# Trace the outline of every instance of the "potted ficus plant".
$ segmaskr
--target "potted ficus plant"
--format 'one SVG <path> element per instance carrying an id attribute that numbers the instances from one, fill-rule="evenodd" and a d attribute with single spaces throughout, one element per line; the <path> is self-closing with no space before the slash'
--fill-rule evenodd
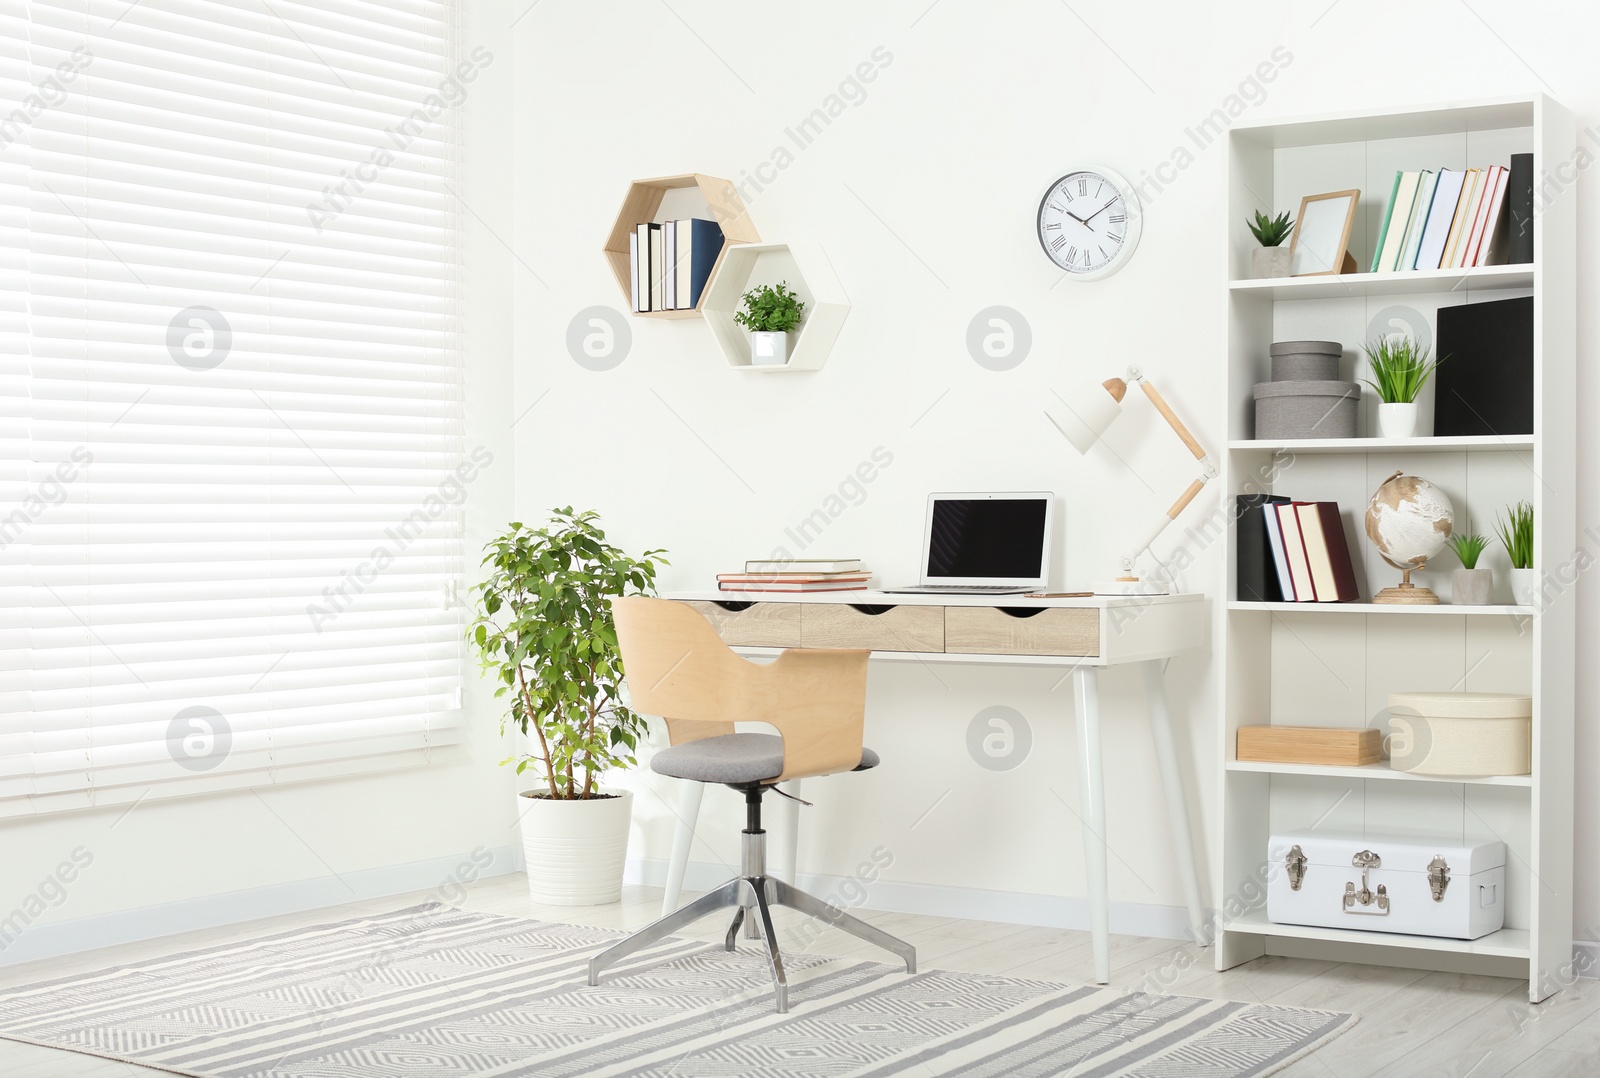
<path id="1" fill-rule="evenodd" d="M 788 334 L 800 325 L 805 304 L 783 281 L 775 286 L 763 285 L 748 291 L 742 296 L 743 309 L 734 315 L 735 322 L 752 332 L 752 364 L 759 366 L 782 366 L 788 363 Z"/>
<path id="2" fill-rule="evenodd" d="M 1534 513 L 1531 504 L 1524 501 L 1508 507 L 1503 517 L 1497 519 L 1495 527 L 1499 538 L 1506 549 L 1511 565 L 1510 575 L 1513 600 L 1516 604 L 1532 606 L 1538 604 L 1539 592 L 1537 573 L 1534 567 Z"/>
<path id="3" fill-rule="evenodd" d="M 1493 582 L 1493 571 L 1489 568 L 1479 568 L 1477 564 L 1489 541 L 1485 536 L 1474 533 L 1455 533 L 1446 541 L 1461 562 L 1461 568 L 1454 571 L 1452 579 L 1452 602 L 1457 605 L 1487 605 L 1492 602 Z"/>
<path id="4" fill-rule="evenodd" d="M 1257 279 L 1289 276 L 1290 271 L 1290 248 L 1282 246 L 1292 233 L 1294 221 L 1286 211 L 1272 218 L 1257 210 L 1253 221 L 1247 221 L 1247 225 L 1261 246 L 1253 252 L 1253 275 Z"/>
<path id="5" fill-rule="evenodd" d="M 1380 399 L 1378 421 L 1380 436 L 1387 438 L 1409 438 L 1417 435 L 1420 408 L 1416 398 L 1441 360 L 1429 359 L 1429 350 L 1407 335 L 1389 335 L 1367 342 L 1364 346 L 1373 377 L 1364 381 L 1376 391 Z"/>
<path id="6" fill-rule="evenodd" d="M 576 513 L 569 507 L 553 510 L 548 525 L 536 529 L 517 523 L 486 545 L 483 562 L 490 574 L 474 588 L 478 605 L 469 633 L 485 672 L 500 682 L 495 694 L 510 701 L 502 722 L 523 732 L 532 751 L 502 761 L 533 780 L 518 800 L 530 893 L 538 902 L 582 906 L 619 901 L 632 805 L 631 792 L 607 790 L 600 782 L 607 771 L 630 767 L 646 721 L 620 701 L 623 672 L 609 600 L 619 595 L 652 592 L 662 551 L 650 549 L 636 559 L 607 541 L 594 512 Z"/>

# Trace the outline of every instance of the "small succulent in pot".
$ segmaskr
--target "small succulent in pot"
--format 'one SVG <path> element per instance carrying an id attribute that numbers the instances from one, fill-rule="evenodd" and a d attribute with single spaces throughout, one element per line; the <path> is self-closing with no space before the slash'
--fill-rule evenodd
<path id="1" fill-rule="evenodd" d="M 1490 540 L 1481 534 L 1460 532 L 1452 535 L 1446 542 L 1460 560 L 1462 567 L 1454 572 L 1452 578 L 1452 602 L 1456 605 L 1488 605 L 1492 602 L 1493 584 L 1493 571 L 1488 568 L 1478 568 L 1478 562 Z"/>
<path id="2" fill-rule="evenodd" d="M 787 334 L 801 324 L 805 304 L 784 281 L 775 286 L 763 285 L 750 290 L 742 296 L 744 309 L 734 314 L 734 322 L 752 332 L 752 364 L 758 366 L 782 366 L 788 363 L 788 347 Z"/>
<path id="3" fill-rule="evenodd" d="M 1260 245 L 1252 254 L 1253 277 L 1260 279 L 1288 276 L 1290 269 L 1290 248 L 1284 244 L 1292 234 L 1294 221 L 1286 211 L 1271 218 L 1257 210 L 1254 220 L 1245 222 Z"/>

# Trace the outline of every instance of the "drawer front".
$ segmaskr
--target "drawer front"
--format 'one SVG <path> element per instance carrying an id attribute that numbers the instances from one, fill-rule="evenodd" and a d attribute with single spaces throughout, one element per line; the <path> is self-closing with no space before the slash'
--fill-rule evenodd
<path id="1" fill-rule="evenodd" d="M 1086 608 L 1026 608 L 948 607 L 944 609 L 946 650 L 951 653 L 1041 655 L 1099 657 L 1099 610 Z"/>
<path id="2" fill-rule="evenodd" d="M 808 648 L 865 648 L 880 651 L 940 653 L 945 650 L 943 608 L 930 606 L 872 606 L 828 603 L 803 605 L 801 619 L 801 645 Z"/>
<path id="3" fill-rule="evenodd" d="M 726 644 L 739 646 L 797 647 L 801 640 L 801 610 L 799 604 L 766 602 L 724 604 L 714 601 L 688 601 L 687 605 L 697 610 L 708 619 Z"/>

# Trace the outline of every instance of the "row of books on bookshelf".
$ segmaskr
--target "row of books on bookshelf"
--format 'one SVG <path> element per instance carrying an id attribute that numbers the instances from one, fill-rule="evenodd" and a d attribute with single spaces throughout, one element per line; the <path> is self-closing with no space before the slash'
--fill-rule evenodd
<path id="1" fill-rule="evenodd" d="M 775 592 L 798 593 L 852 591 L 866 590 L 871 575 L 859 559 L 804 559 L 800 560 L 753 560 L 745 562 L 744 572 L 721 574 L 717 577 L 719 590 L 735 592 Z"/>
<path id="2" fill-rule="evenodd" d="M 1300 502 L 1280 495 L 1237 495 L 1237 592 L 1239 600 L 1266 602 L 1354 602 L 1360 599 L 1355 570 L 1337 502 Z"/>
<path id="3" fill-rule="evenodd" d="M 1397 171 L 1371 268 L 1373 272 L 1387 271 L 1468 268 L 1488 265 L 1532 262 L 1533 154 L 1513 154 L 1509 166 L 1495 165 L 1485 168 Z"/>
<path id="4" fill-rule="evenodd" d="M 638 224 L 629 239 L 632 308 L 635 313 L 695 309 L 724 243 L 723 231 L 714 221 L 691 218 Z"/>

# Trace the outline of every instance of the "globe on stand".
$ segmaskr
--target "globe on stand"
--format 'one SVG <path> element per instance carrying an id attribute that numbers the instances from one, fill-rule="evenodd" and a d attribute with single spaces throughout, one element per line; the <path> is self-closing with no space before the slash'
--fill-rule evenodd
<path id="1" fill-rule="evenodd" d="M 1436 605 L 1441 601 L 1429 588 L 1412 585 L 1410 574 L 1425 567 L 1427 561 L 1443 549 L 1453 530 L 1453 506 L 1442 490 L 1427 480 L 1397 471 L 1382 483 L 1370 500 L 1365 517 L 1366 534 L 1386 562 L 1403 573 L 1401 585 L 1383 589 L 1372 600 L 1378 604 Z"/>

